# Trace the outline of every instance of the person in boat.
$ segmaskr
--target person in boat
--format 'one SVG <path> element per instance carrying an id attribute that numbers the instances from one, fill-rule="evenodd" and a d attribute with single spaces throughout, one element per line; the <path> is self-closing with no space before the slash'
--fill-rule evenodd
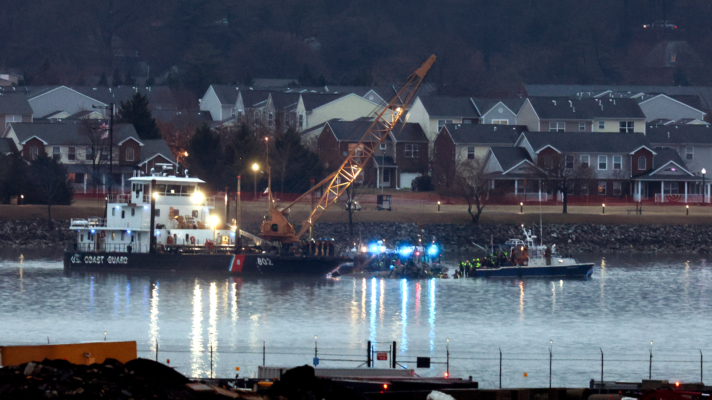
<path id="1" fill-rule="evenodd" d="M 528 248 L 527 246 L 524 246 L 520 259 L 521 259 L 521 264 L 527 266 L 528 266 L 529 257 Z"/>
<path id="2" fill-rule="evenodd" d="M 517 249 L 513 247 L 511 251 L 510 258 L 510 263 L 512 266 L 516 266 L 518 261 L 516 250 Z"/>
<path id="3" fill-rule="evenodd" d="M 544 254 L 547 266 L 550 266 L 551 264 L 552 251 L 550 247 L 547 244 L 547 247 L 545 249 Z"/>

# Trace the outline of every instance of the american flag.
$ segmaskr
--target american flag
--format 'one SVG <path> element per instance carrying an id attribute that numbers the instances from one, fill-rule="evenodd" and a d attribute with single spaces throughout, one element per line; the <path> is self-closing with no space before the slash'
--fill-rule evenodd
<path id="1" fill-rule="evenodd" d="M 109 136 L 109 128 L 107 124 L 105 123 L 103 123 L 99 128 L 99 129 L 104 131 L 104 132 L 101 137 L 101 139 L 107 139 Z"/>

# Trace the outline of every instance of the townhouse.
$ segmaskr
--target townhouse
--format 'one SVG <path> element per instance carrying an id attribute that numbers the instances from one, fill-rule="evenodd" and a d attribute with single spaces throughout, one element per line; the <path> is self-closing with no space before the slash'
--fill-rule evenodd
<path id="1" fill-rule="evenodd" d="M 88 183 L 91 187 L 106 187 L 112 178 L 114 185 L 123 189 L 127 187 L 129 178 L 137 171 L 148 173 L 153 169 L 177 169 L 177 162 L 164 140 L 141 140 L 135 130 L 132 124 L 116 124 L 113 133 L 113 148 L 110 156 L 108 135 L 104 127 L 96 123 L 87 122 L 83 123 L 65 122 L 63 123 L 12 123 L 4 130 L 2 138 L 11 140 L 23 158 L 29 162 L 35 159 L 41 154 L 52 157 L 66 166 L 69 173 L 69 179 L 74 183 L 77 190 L 86 192 Z M 113 164 L 111 168 L 113 176 L 109 175 L 109 163 Z"/>
<path id="2" fill-rule="evenodd" d="M 428 165 L 428 159 L 427 150 L 428 140 L 419 124 L 413 123 L 402 123 L 394 128 L 376 150 L 374 141 L 368 141 L 360 146 L 368 146 L 373 152 L 373 157 L 358 179 L 358 183 L 365 186 L 396 188 L 410 188 L 413 179 L 427 173 Z M 364 148 L 359 146 L 359 142 L 373 121 L 364 118 L 356 121 L 329 121 L 325 123 L 317 140 L 317 152 L 328 170 L 333 170 L 341 165 L 350 152 L 357 156 L 364 153 Z"/>
<path id="3" fill-rule="evenodd" d="M 513 146 L 522 132 L 527 130 L 526 126 L 506 126 L 494 124 L 446 124 L 441 129 L 434 143 L 434 153 L 432 167 L 433 184 L 438 188 L 449 188 L 454 181 L 453 177 L 457 168 L 457 164 L 467 159 L 484 158 L 491 147 Z"/>
<path id="4" fill-rule="evenodd" d="M 3 128 L 6 127 L 11 123 L 24 122 L 33 122 L 33 111 L 29 103 L 24 95 L 16 93 L 0 94 L 0 122 L 3 122 Z"/>
<path id="5" fill-rule="evenodd" d="M 588 98 L 578 99 L 556 98 L 527 98 L 517 116 L 517 123 L 528 127 L 529 131 L 570 132 L 596 132 L 645 133 L 645 124 L 646 118 L 636 100 L 627 98 L 621 99 L 600 99 Z"/>

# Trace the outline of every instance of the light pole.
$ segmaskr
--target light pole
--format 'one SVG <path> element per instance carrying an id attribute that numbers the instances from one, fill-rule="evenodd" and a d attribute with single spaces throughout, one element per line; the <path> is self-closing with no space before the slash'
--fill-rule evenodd
<path id="1" fill-rule="evenodd" d="M 257 191 L 256 187 L 257 179 L 257 172 L 259 168 L 258 164 L 256 163 L 255 162 L 252 166 L 252 167 L 254 174 L 254 188 L 253 201 L 257 198 L 256 191 Z"/>
<path id="2" fill-rule="evenodd" d="M 104 109 L 108 109 L 110 112 L 109 138 L 109 173 L 110 177 L 109 182 L 109 192 L 111 195 L 113 184 L 113 135 L 114 115 L 115 103 L 111 103 L 107 106 L 98 106 L 92 105 L 92 108 Z"/>
<path id="3" fill-rule="evenodd" d="M 652 375 L 652 365 L 653 355 L 652 350 L 653 346 L 653 342 L 651 339 L 650 346 L 649 371 L 649 380 L 651 379 Z"/>
<path id="4" fill-rule="evenodd" d="M 706 203 L 706 192 L 705 181 L 706 169 L 704 168 L 703 167 L 701 171 L 702 177 L 703 195 L 703 203 Z"/>

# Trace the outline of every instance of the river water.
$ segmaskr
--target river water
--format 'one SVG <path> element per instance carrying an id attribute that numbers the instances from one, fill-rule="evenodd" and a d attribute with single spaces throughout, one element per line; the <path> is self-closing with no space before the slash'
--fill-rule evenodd
<path id="1" fill-rule="evenodd" d="M 343 277 L 336 279 L 243 279 L 224 276 L 75 273 L 64 273 L 58 252 L 7 252 L 0 255 L 0 345 L 81 342 L 107 340 L 137 340 L 140 356 L 166 362 L 188 376 L 210 376 L 211 361 L 215 377 L 232 377 L 239 366 L 241 376 L 252 376 L 263 361 L 272 366 L 292 366 L 313 363 L 316 334 L 319 367 L 356 367 L 366 362 L 367 342 L 373 341 L 377 350 L 389 351 L 392 341 L 396 341 L 398 362 L 414 369 L 416 357 L 431 357 L 431 369 L 416 369 L 420 376 L 442 376 L 449 369 L 451 377 L 473 377 L 484 388 L 498 388 L 502 352 L 502 387 L 549 386 L 550 349 L 552 386 L 588 386 L 590 378 L 600 379 L 602 350 L 605 380 L 639 381 L 648 377 L 692 382 L 700 380 L 700 351 L 712 360 L 712 346 L 710 342 L 712 274 L 706 260 L 698 256 L 586 256 L 581 259 L 597 263 L 591 280 L 392 280 Z M 387 361 L 377 361 L 375 367 L 387 367 Z"/>

